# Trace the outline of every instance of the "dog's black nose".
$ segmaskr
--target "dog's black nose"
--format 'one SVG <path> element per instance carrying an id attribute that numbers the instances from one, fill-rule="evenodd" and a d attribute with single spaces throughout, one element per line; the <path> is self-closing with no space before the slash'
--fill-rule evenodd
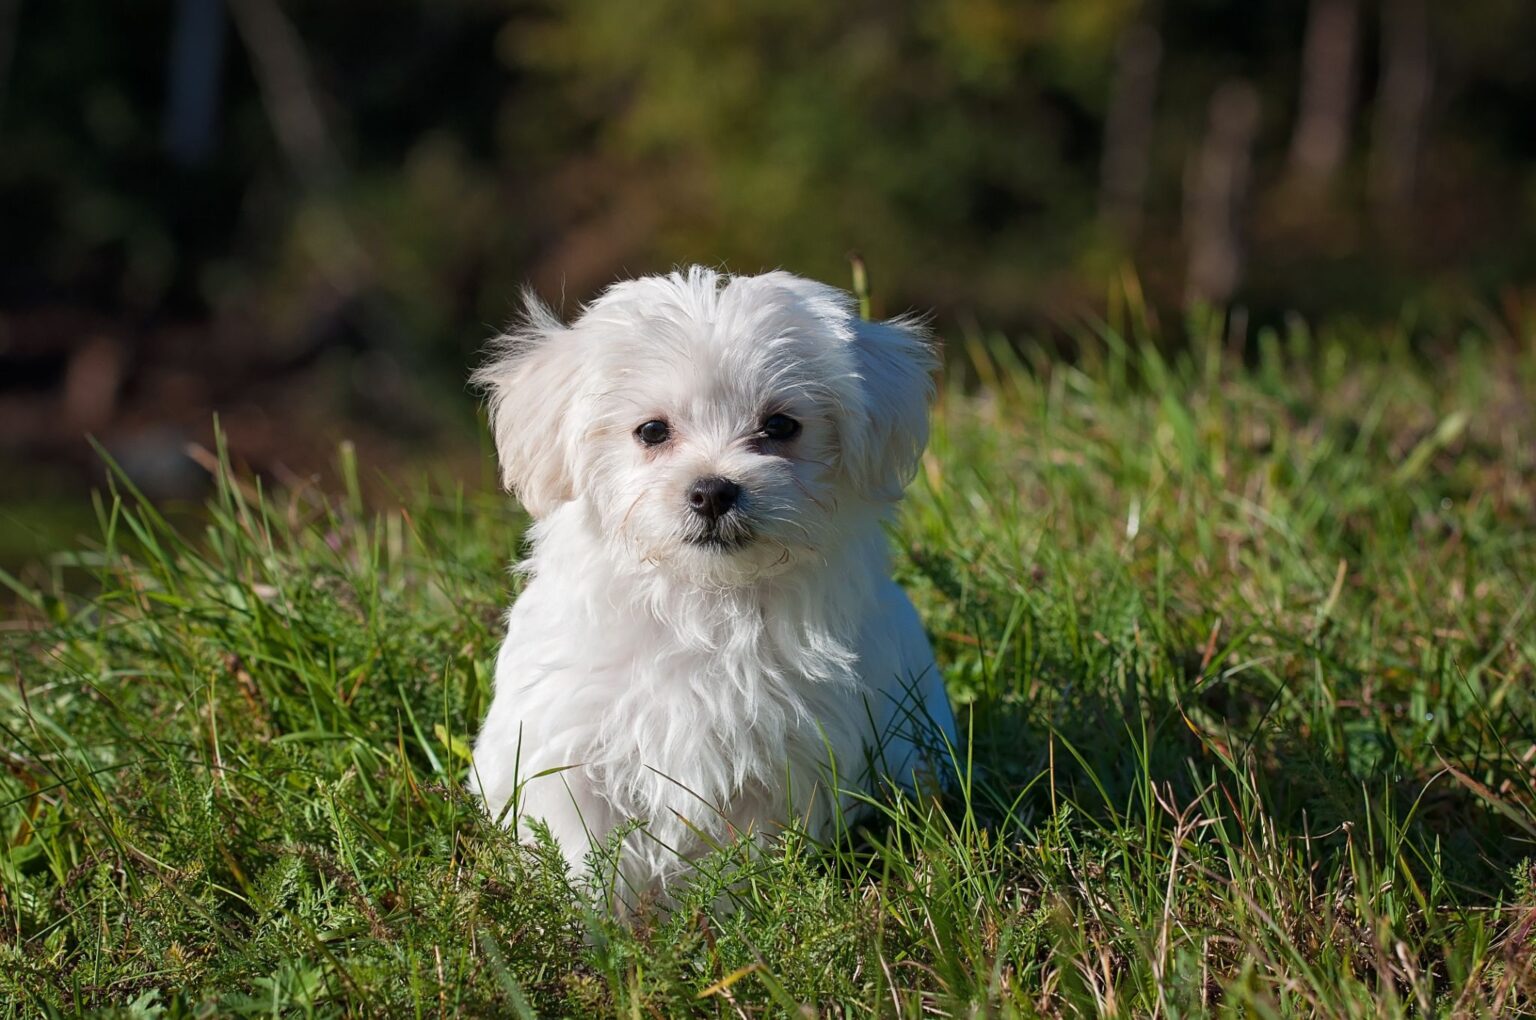
<path id="1" fill-rule="evenodd" d="M 711 521 L 716 521 L 725 514 L 735 505 L 740 493 L 740 487 L 730 480 L 716 476 L 710 476 L 697 479 L 688 490 L 687 497 L 690 507 L 697 513 Z"/>

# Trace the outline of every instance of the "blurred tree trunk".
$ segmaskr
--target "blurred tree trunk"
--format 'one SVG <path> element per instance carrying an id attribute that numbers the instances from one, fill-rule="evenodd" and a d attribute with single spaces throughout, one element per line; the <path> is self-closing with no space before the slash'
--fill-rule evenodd
<path id="1" fill-rule="evenodd" d="M 1355 68 L 1359 19 L 1359 0 L 1312 0 L 1301 59 L 1298 115 L 1290 147 L 1288 172 L 1293 180 L 1312 191 L 1323 191 L 1332 183 L 1346 156 L 1354 108 Z"/>
<path id="2" fill-rule="evenodd" d="M 234 22 L 251 59 L 262 101 L 278 141 L 308 199 L 314 228 L 307 238 L 315 269 L 335 296 L 335 309 L 373 347 L 398 351 L 408 349 L 409 341 L 374 289 L 378 275 L 373 255 L 338 196 L 346 177 L 346 166 L 327 128 L 318 89 L 301 36 L 275 0 L 228 0 Z"/>
<path id="3" fill-rule="evenodd" d="M 1385 0 L 1382 9 L 1382 68 L 1375 113 L 1371 176 L 1372 199 L 1381 225 L 1390 231 L 1413 199 L 1431 89 L 1431 62 L 1427 0 Z"/>
<path id="4" fill-rule="evenodd" d="M 1244 266 L 1242 226 L 1250 185 L 1252 149 L 1259 121 L 1260 99 L 1253 85 L 1245 80 L 1231 80 L 1217 88 L 1210 102 L 1208 130 L 1198 153 L 1186 168 L 1184 230 L 1187 247 L 1186 300 L 1222 305 L 1229 301 L 1240 284 Z"/>
<path id="5" fill-rule="evenodd" d="M 0 126 L 3 126 L 5 106 L 12 62 L 15 49 L 18 17 L 21 0 L 0 0 Z"/>
<path id="6" fill-rule="evenodd" d="M 1136 22 L 1123 33 L 1119 41 L 1104 134 L 1099 207 L 1100 215 L 1127 243 L 1134 240 L 1141 226 L 1146 182 L 1149 172 L 1155 104 L 1163 42 L 1154 27 Z"/>
<path id="7" fill-rule="evenodd" d="M 216 132 L 226 30 L 226 13 L 223 0 L 179 0 L 170 50 L 164 131 L 164 145 L 175 161 L 184 166 L 196 166 L 204 162 L 212 151 Z"/>
<path id="8" fill-rule="evenodd" d="M 301 38 L 274 0 L 228 0 L 234 20 L 249 54 L 263 101 L 278 141 L 303 184 L 310 189 L 327 191 L 342 178 L 342 161 L 330 141 Z"/>

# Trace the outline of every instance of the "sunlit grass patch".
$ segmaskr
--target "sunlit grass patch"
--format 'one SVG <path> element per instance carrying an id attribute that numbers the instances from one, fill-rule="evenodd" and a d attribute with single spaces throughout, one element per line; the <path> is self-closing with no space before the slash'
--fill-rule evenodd
<path id="1" fill-rule="evenodd" d="M 59 558 L 47 585 L 20 584 L 0 667 L 0 1003 L 12 1016 L 67 1015 L 117 1005 L 147 1014 L 622 1015 L 968 1015 L 974 1005 L 998 1015 L 1514 1015 L 1536 1004 L 1536 413 L 1536 358 L 1484 337 L 1439 347 L 1340 331 L 1264 333 L 1245 360 L 1198 320 L 1172 355 L 1140 316 L 1122 326 L 1084 333 L 1067 359 L 981 335 L 955 342 L 930 452 L 893 537 L 899 569 L 933 636 L 970 741 L 950 795 L 882 803 L 876 819 L 826 848 L 791 834 L 765 856 L 723 847 L 676 910 L 615 923 L 570 885 L 552 847 L 518 847 L 463 794 L 467 745 L 483 709 L 521 521 L 498 494 L 435 492 L 367 513 L 353 494 L 329 503 L 224 475 L 201 534 L 184 535 L 127 492 L 100 498 L 98 540 Z"/>

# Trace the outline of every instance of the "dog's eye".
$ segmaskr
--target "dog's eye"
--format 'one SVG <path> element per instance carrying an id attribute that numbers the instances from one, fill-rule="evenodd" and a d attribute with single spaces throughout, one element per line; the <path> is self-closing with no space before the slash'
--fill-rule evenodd
<path id="1" fill-rule="evenodd" d="M 670 437 L 670 426 L 663 420 L 651 420 L 642 424 L 636 429 L 635 434 L 641 443 L 647 446 L 657 446 L 667 441 Z"/>
<path id="2" fill-rule="evenodd" d="M 791 439 L 801 431 L 801 426 L 798 421 L 784 414 L 774 414 L 766 418 L 761 425 L 761 434 L 768 439 L 781 441 Z"/>

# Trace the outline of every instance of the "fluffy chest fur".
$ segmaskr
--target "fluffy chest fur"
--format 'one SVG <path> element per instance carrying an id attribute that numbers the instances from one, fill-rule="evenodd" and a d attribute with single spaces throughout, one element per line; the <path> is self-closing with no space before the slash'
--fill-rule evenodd
<path id="1" fill-rule="evenodd" d="M 645 826 L 625 842 L 625 857 L 635 879 L 653 885 L 709 841 L 770 828 L 794 815 L 817 831 L 825 828 L 837 805 L 828 794 L 834 769 L 843 777 L 862 773 L 880 699 L 861 674 L 860 634 L 874 612 L 880 548 L 855 545 L 836 561 L 749 588 L 711 590 L 677 582 L 658 572 L 622 570 L 579 536 L 579 521 L 561 519 L 541 528 L 535 554 L 525 566 L 532 578 L 509 615 L 507 636 L 498 659 L 495 700 L 476 749 L 477 781 L 493 812 L 509 803 L 521 822 L 543 819 L 573 858 L 629 821 Z"/>

